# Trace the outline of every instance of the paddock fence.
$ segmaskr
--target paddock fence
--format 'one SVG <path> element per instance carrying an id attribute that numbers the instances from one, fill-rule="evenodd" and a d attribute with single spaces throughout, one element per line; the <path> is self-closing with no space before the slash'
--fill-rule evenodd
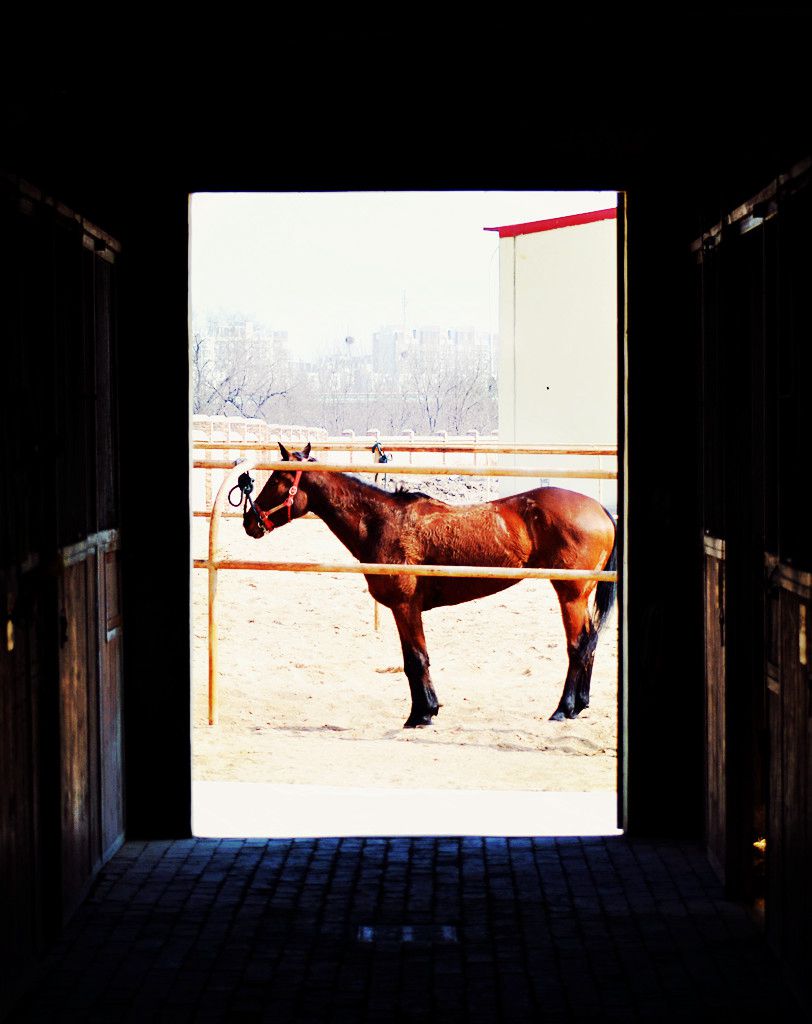
<path id="1" fill-rule="evenodd" d="M 249 471 L 265 478 L 273 472 L 290 470 L 292 464 L 272 455 L 279 440 L 290 449 L 309 440 L 320 461 L 296 463 L 296 470 L 380 475 L 394 471 L 399 476 L 460 476 L 518 478 L 541 480 L 617 480 L 617 468 L 582 467 L 496 465 L 499 456 L 514 461 L 521 456 L 569 456 L 617 459 L 617 448 L 611 445 L 501 445 L 493 437 L 441 438 L 381 438 L 376 431 L 362 437 L 331 438 L 303 427 L 282 435 L 282 430 L 271 428 L 265 437 L 248 440 L 249 426 L 243 435 L 215 438 L 213 429 L 207 438 L 194 438 L 193 471 L 219 475 L 219 488 L 209 508 L 210 481 L 202 487 L 206 507 L 193 513 L 209 519 L 208 558 L 192 560 L 194 568 L 208 571 L 208 725 L 216 725 L 218 715 L 219 643 L 217 616 L 217 573 L 222 570 L 238 570 L 434 576 L 454 578 L 531 579 L 617 581 L 618 573 L 588 569 L 512 568 L 485 566 L 372 563 L 323 563 L 219 558 L 219 524 L 222 517 L 242 516 L 242 512 L 226 512 L 227 496 L 243 472 Z M 410 460 L 404 464 L 379 463 L 379 451 L 370 451 L 377 442 L 387 453 L 406 452 Z M 415 454 L 433 457 L 433 461 L 412 462 Z M 378 624 L 378 604 L 373 602 L 376 629 Z M 210 457 L 199 459 L 198 452 Z"/>

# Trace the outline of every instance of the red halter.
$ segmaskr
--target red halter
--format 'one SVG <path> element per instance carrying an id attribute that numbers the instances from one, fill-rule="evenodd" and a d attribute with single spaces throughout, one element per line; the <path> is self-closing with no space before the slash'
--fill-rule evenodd
<path id="1" fill-rule="evenodd" d="M 257 505 L 252 503 L 259 520 L 266 532 L 270 532 L 275 528 L 273 523 L 269 521 L 270 516 L 283 507 L 287 507 L 288 511 L 288 522 L 290 522 L 292 517 L 291 510 L 295 497 L 298 492 L 298 486 L 302 473 L 301 469 L 296 472 L 294 481 L 289 490 L 286 500 L 271 509 L 266 511 L 261 510 Z"/>

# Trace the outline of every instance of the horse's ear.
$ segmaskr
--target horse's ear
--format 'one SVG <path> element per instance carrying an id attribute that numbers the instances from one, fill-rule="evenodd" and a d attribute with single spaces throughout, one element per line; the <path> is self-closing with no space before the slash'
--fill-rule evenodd
<path id="1" fill-rule="evenodd" d="M 290 461 L 290 454 L 281 442 L 278 442 L 283 461 Z"/>
<path id="2" fill-rule="evenodd" d="M 311 449 L 311 444 L 308 442 L 302 452 L 305 459 L 309 457 Z"/>

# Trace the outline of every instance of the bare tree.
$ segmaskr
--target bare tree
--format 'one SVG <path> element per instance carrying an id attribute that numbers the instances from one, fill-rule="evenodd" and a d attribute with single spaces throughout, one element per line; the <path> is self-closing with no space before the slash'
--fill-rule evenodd
<path id="1" fill-rule="evenodd" d="M 484 433 L 497 427 L 496 382 L 489 369 L 487 356 L 480 350 L 441 340 L 409 349 L 400 362 L 398 379 L 371 374 L 371 366 L 342 347 L 310 364 L 275 364 L 270 347 L 255 339 L 209 339 L 195 335 L 191 352 L 194 413 L 262 418 L 267 422 L 297 422 L 325 428 L 332 435 L 350 429 L 362 435 L 372 425 L 386 434 L 401 434 L 410 430 L 422 434 L 445 430 L 459 434 L 477 430 Z"/>
<path id="2" fill-rule="evenodd" d="M 407 354 L 401 378 L 402 387 L 413 398 L 416 414 L 420 422 L 416 429 L 420 432 L 434 433 L 439 428 L 438 424 L 445 411 L 446 404 L 455 385 L 455 377 L 451 372 L 439 349 L 433 348 L 425 351 L 416 349 Z"/>
<path id="3" fill-rule="evenodd" d="M 474 359 L 458 369 L 454 386 L 450 391 L 446 405 L 447 430 L 459 434 L 474 430 L 487 432 L 496 427 L 496 382 L 482 359 Z"/>
<path id="4" fill-rule="evenodd" d="M 191 356 L 192 364 L 193 407 L 195 414 L 214 415 L 235 415 L 248 418 L 267 418 L 273 399 L 287 395 L 289 383 L 283 376 L 279 367 L 263 353 L 244 351 L 231 347 L 219 352 L 206 339 L 196 334 L 193 340 Z"/>
<path id="5" fill-rule="evenodd" d="M 485 431 L 490 430 L 495 410 L 495 383 L 485 362 L 475 353 L 462 353 L 437 346 L 424 351 L 418 349 L 409 354 L 407 367 L 403 379 L 407 391 L 413 397 L 416 420 L 413 430 L 432 433 L 444 428 L 456 434 L 475 429 Z"/>
<path id="6" fill-rule="evenodd" d="M 204 395 L 207 389 L 205 382 L 208 373 L 210 360 L 203 337 L 199 334 L 195 334 L 192 341 L 191 352 L 192 400 L 193 414 L 206 414 Z"/>
<path id="7" fill-rule="evenodd" d="M 365 430 L 372 426 L 379 428 L 384 435 L 398 435 L 414 429 L 416 410 L 415 402 L 407 395 L 395 389 L 390 388 L 377 390 L 371 395 L 367 407 L 364 426 L 359 429 Z"/>

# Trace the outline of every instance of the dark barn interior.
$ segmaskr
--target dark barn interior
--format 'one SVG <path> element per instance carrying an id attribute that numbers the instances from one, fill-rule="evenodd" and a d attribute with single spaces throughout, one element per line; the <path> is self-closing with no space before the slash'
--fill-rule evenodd
<path id="1" fill-rule="evenodd" d="M 663 1019 L 708 1004 L 795 1020 L 809 1006 L 808 967 L 812 953 L 812 705 L 806 623 L 812 592 L 812 551 L 804 511 L 812 281 L 812 133 L 807 108 L 809 15 L 750 9 L 658 27 L 658 46 L 579 29 L 579 44 L 544 57 L 506 37 L 490 40 L 501 89 L 495 98 L 491 73 L 466 83 L 387 74 L 379 90 L 372 56 L 396 45 L 387 31 L 345 39 L 354 60 L 318 55 L 312 45 L 276 58 L 275 71 L 205 74 L 197 60 L 100 76 L 94 60 L 47 77 L 3 73 L 1 484 L 0 497 L 0 598 L 4 619 L 0 667 L 0 1015 L 15 1020 L 266 1019 L 409 1019 L 418 1011 L 452 1019 Z M 623 534 L 619 813 L 625 836 L 614 844 L 443 841 L 209 844 L 191 839 L 189 443 L 187 293 L 188 196 L 192 191 L 379 189 L 616 189 L 622 194 L 621 387 Z M 577 924 L 581 973 L 594 953 L 578 894 L 546 891 L 546 877 L 571 870 L 576 856 L 598 902 L 612 862 L 620 917 L 602 902 L 600 922 L 653 920 L 671 898 L 692 921 L 691 886 L 639 910 L 634 886 L 661 868 L 678 888 L 689 874 L 734 931 L 700 937 L 713 948 L 719 981 L 688 969 L 675 996 L 659 960 L 656 984 L 623 1001 L 648 968 L 623 968 L 621 933 L 610 926 L 601 939 L 623 982 L 593 972 L 592 988 L 565 983 L 569 935 L 555 930 L 556 914 Z M 257 975 L 256 950 L 232 920 L 220 944 L 236 957 L 211 998 L 202 995 L 215 967 L 191 969 L 201 946 L 167 947 L 131 930 L 150 884 L 153 909 L 161 905 L 160 863 L 197 879 L 197 910 L 165 898 L 163 912 L 210 921 L 230 900 L 239 916 L 260 900 L 275 960 Z M 451 921 L 465 934 L 465 914 L 444 889 L 452 866 L 464 883 L 471 863 L 490 953 L 440 975 L 430 936 L 412 955 L 379 945 L 359 987 L 353 927 Z M 309 906 L 307 878 L 322 863 L 333 887 L 344 873 L 354 878 L 331 950 L 333 969 L 318 977 L 296 959 L 297 943 L 329 935 L 330 913 Z M 153 958 L 128 989 L 77 965 L 127 929 L 139 955 Z M 415 902 L 392 907 L 398 875 L 371 875 L 378 901 L 365 905 L 364 871 L 406 862 Z M 428 65 L 441 64 L 445 46 L 420 39 L 412 52 Z M 375 990 L 375 962 L 396 973 L 404 990 Z M 562 983 L 560 1002 L 545 999 L 545 963 Z M 533 936 L 546 926 L 551 960 L 534 959 Z M 142 434 L 147 409 L 161 417 L 162 436 Z M 530 857 L 537 900 L 525 890 L 522 860 Z M 736 997 L 736 971 L 762 987 Z M 522 935 L 522 949 L 500 946 L 503 929 Z M 419 879 L 436 916 L 421 917 Z"/>

